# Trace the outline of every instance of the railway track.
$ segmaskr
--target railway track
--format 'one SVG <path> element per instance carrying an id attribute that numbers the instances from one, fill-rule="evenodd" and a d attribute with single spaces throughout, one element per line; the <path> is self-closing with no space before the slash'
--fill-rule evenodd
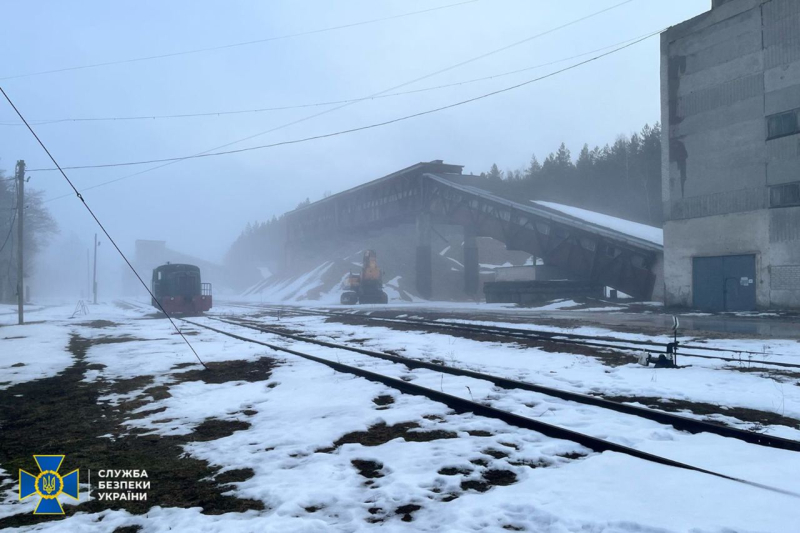
<path id="1" fill-rule="evenodd" d="M 318 340 L 311 337 L 291 334 L 242 317 L 218 316 L 208 316 L 220 321 L 295 340 L 348 351 L 406 365 L 411 368 L 424 368 L 445 374 L 474 378 L 490 382 L 501 388 L 525 390 L 542 394 L 568 401 L 604 408 L 617 412 L 636 416 L 671 426 L 678 430 L 693 433 L 709 433 L 754 444 L 800 452 L 800 442 L 687 417 L 676 414 L 615 401 L 596 396 L 558 389 L 446 365 L 394 355 L 388 353 Z M 339 316 L 352 317 L 351 313 L 339 313 L 300 309 L 289 307 L 290 313 L 299 316 Z M 282 313 L 287 311 L 287 307 L 281 306 L 238 305 L 246 308 L 269 309 Z M 361 318 L 380 320 L 395 320 L 355 315 Z M 483 328 L 479 326 L 476 330 L 482 332 L 493 327 Z M 514 330 L 522 333 L 527 330 Z M 398 320 L 405 323 L 410 321 Z"/>
<path id="2" fill-rule="evenodd" d="M 210 316 L 208 318 L 221 322 L 298 341 L 335 349 L 339 349 L 405 365 L 410 368 L 423 368 L 446 374 L 484 380 L 504 389 L 516 389 L 534 392 L 585 405 L 589 405 L 636 416 L 671 426 L 678 430 L 693 433 L 710 433 L 729 438 L 733 438 L 753 444 L 794 451 L 800 451 L 800 442 L 694 419 L 670 413 L 605 399 L 605 398 L 558 389 L 451 366 L 321 340 L 306 336 L 293 334 L 277 329 L 266 327 L 253 321 L 241 318 Z"/>
<path id="3" fill-rule="evenodd" d="M 399 379 L 303 352 L 295 349 L 251 338 L 192 320 L 180 319 L 185 323 L 242 341 L 263 346 L 278 352 L 286 353 L 327 366 L 338 372 L 349 374 L 380 383 L 407 394 L 422 396 L 434 401 L 443 403 L 457 412 L 471 412 L 477 415 L 502 421 L 510 425 L 538 432 L 552 438 L 570 440 L 597 452 L 612 451 L 647 461 L 663 465 L 701 473 L 759 488 L 799 498 L 800 494 L 787 490 L 731 476 L 639 450 L 517 414 L 481 404 L 477 402 L 418 385 Z M 239 326 L 233 321 L 218 320 Z M 301 338 L 301 342 L 309 342 L 309 339 Z"/>
<path id="4" fill-rule="evenodd" d="M 799 498 L 800 494 L 788 490 L 735 477 L 639 450 L 589 435 L 496 408 L 402 380 L 300 351 L 295 349 L 251 338 L 192 320 L 181 318 L 185 323 L 242 341 L 267 347 L 274 351 L 286 353 L 327 366 L 336 371 L 378 382 L 407 394 L 421 396 L 444 404 L 458 412 L 471 412 L 476 415 L 496 419 L 517 427 L 534 431 L 553 438 L 570 440 L 597 452 L 613 451 L 658 464 L 702 473 L 759 488 Z M 685 418 L 680 416 L 613 402 L 600 398 L 563 391 L 456 368 L 426 362 L 300 336 L 250 323 L 246 320 L 215 317 L 207 317 L 222 323 L 334 349 L 341 349 L 405 365 L 411 368 L 423 368 L 492 382 L 504 388 L 516 388 L 538 392 L 561 398 L 606 408 L 669 424 L 693 432 L 701 429 L 719 434 L 720 430 L 732 430 L 743 440 L 756 444 L 782 449 L 797 451 L 800 443 L 784 439 L 752 433 Z M 145 311 L 145 306 L 135 304 L 131 306 Z"/>
<path id="5" fill-rule="evenodd" d="M 605 336 L 595 336 L 521 328 L 516 328 L 413 318 L 396 318 L 369 316 L 359 313 L 350 313 L 310 309 L 300 309 L 290 306 L 247 304 L 236 303 L 235 306 L 303 316 L 323 316 L 331 318 L 360 320 L 365 322 L 389 324 L 398 324 L 476 334 L 486 334 L 517 339 L 608 349 L 612 350 L 645 352 L 654 355 L 665 354 L 667 347 L 667 343 L 630 339 L 621 339 Z M 684 357 L 717 360 L 741 364 L 800 369 L 800 363 L 791 363 L 752 358 L 756 356 L 764 357 L 763 353 L 741 350 L 730 350 L 693 344 L 681 344 L 678 357 Z M 738 357 L 728 357 L 706 353 L 696 353 L 699 351 L 734 354 Z"/>

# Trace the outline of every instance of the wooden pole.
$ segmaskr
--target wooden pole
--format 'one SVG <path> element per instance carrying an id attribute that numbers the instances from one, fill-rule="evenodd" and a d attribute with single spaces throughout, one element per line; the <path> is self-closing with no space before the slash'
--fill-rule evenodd
<path id="1" fill-rule="evenodd" d="M 18 160 L 16 167 L 17 189 L 17 222 L 18 236 L 17 240 L 18 250 L 18 264 L 17 285 L 18 307 L 18 321 L 19 325 L 24 324 L 24 261 L 23 257 L 24 253 L 23 236 L 24 214 L 24 206 L 25 160 Z"/>

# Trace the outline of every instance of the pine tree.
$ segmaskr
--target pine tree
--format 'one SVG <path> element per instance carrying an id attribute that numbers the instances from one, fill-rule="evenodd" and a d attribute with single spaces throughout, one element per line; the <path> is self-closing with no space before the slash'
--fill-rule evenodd
<path id="1" fill-rule="evenodd" d="M 497 182 L 502 180 L 502 173 L 496 164 L 493 164 L 487 176 L 488 180 Z"/>
<path id="2" fill-rule="evenodd" d="M 563 142 L 562 142 L 558 150 L 555 154 L 555 162 L 558 168 L 565 169 L 572 167 L 573 165 L 570 152 Z"/>
<path id="3" fill-rule="evenodd" d="M 525 177 L 528 179 L 534 179 L 540 174 L 542 170 L 542 166 L 539 162 L 535 154 L 534 153 L 531 157 L 530 163 L 528 167 L 525 172 Z"/>
<path id="4" fill-rule="evenodd" d="M 589 176 L 593 165 L 593 152 L 589 151 L 588 144 L 584 144 L 576 163 L 576 167 L 579 172 L 580 176 Z"/>

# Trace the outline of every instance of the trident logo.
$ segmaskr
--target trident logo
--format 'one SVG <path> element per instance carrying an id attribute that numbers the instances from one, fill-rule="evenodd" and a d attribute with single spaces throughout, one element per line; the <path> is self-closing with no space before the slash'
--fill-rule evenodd
<path id="1" fill-rule="evenodd" d="M 55 475 L 49 474 L 51 475 L 43 475 L 42 482 L 44 490 L 45 491 L 52 494 L 56 488 L 56 479 Z"/>
<path id="2" fill-rule="evenodd" d="M 33 455 L 40 471 L 39 475 L 35 476 L 23 470 L 19 470 L 20 494 L 21 501 L 37 493 L 41 498 L 34 512 L 35 515 L 58 514 L 65 514 L 58 499 L 61 493 L 78 501 L 79 496 L 79 469 L 75 470 L 62 477 L 57 473 L 65 455 Z"/>

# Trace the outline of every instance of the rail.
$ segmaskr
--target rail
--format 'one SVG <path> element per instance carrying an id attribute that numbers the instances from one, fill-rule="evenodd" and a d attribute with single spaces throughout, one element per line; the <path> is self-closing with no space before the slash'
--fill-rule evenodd
<path id="1" fill-rule="evenodd" d="M 320 340 L 305 336 L 287 333 L 239 318 L 207 317 L 214 320 L 294 340 L 331 348 L 340 349 L 405 365 L 411 368 L 424 368 L 438 372 L 488 381 L 504 389 L 519 389 L 535 392 L 586 405 L 590 405 L 636 416 L 661 423 L 670 425 L 676 429 L 693 433 L 710 433 L 730 438 L 734 438 L 753 444 L 794 451 L 800 451 L 800 442 L 792 440 L 734 428 L 665 412 L 610 400 L 600 397 L 553 388 L 446 365 Z"/>
<path id="2" fill-rule="evenodd" d="M 632 339 L 619 339 L 606 336 L 591 336 L 570 333 L 477 324 L 461 323 L 435 320 L 369 316 L 357 313 L 349 313 L 318 310 L 301 309 L 291 306 L 247 304 L 234 304 L 238 306 L 269 310 L 279 309 L 283 313 L 289 312 L 300 315 L 321 316 L 356 319 L 367 322 L 392 323 L 447 330 L 489 334 L 506 337 L 617 350 L 637 350 L 657 355 L 665 353 L 668 343 L 662 343 Z M 745 363 L 749 366 L 758 365 L 776 366 L 786 368 L 800 368 L 800 364 L 751 358 L 756 355 L 762 356 L 766 354 L 743 350 L 734 350 L 688 344 L 680 344 L 679 357 L 685 357 L 716 360 L 737 363 Z M 731 353 L 740 357 L 726 357 L 694 353 L 687 350 Z"/>
<path id="3" fill-rule="evenodd" d="M 300 351 L 251 338 L 186 319 L 180 319 L 186 323 L 202 328 L 242 341 L 256 344 L 267 347 L 275 351 L 287 353 L 327 366 L 336 371 L 358 376 L 391 387 L 404 393 L 421 396 L 444 404 L 457 411 L 474 413 L 475 415 L 500 420 L 510 425 L 539 432 L 549 437 L 573 441 L 597 452 L 613 451 L 658 464 L 702 473 L 778 493 L 800 498 L 800 494 L 784 489 L 750 481 L 709 470 L 632 448 L 565 428 L 512 413 L 394 378 L 349 365 L 308 354 Z"/>

